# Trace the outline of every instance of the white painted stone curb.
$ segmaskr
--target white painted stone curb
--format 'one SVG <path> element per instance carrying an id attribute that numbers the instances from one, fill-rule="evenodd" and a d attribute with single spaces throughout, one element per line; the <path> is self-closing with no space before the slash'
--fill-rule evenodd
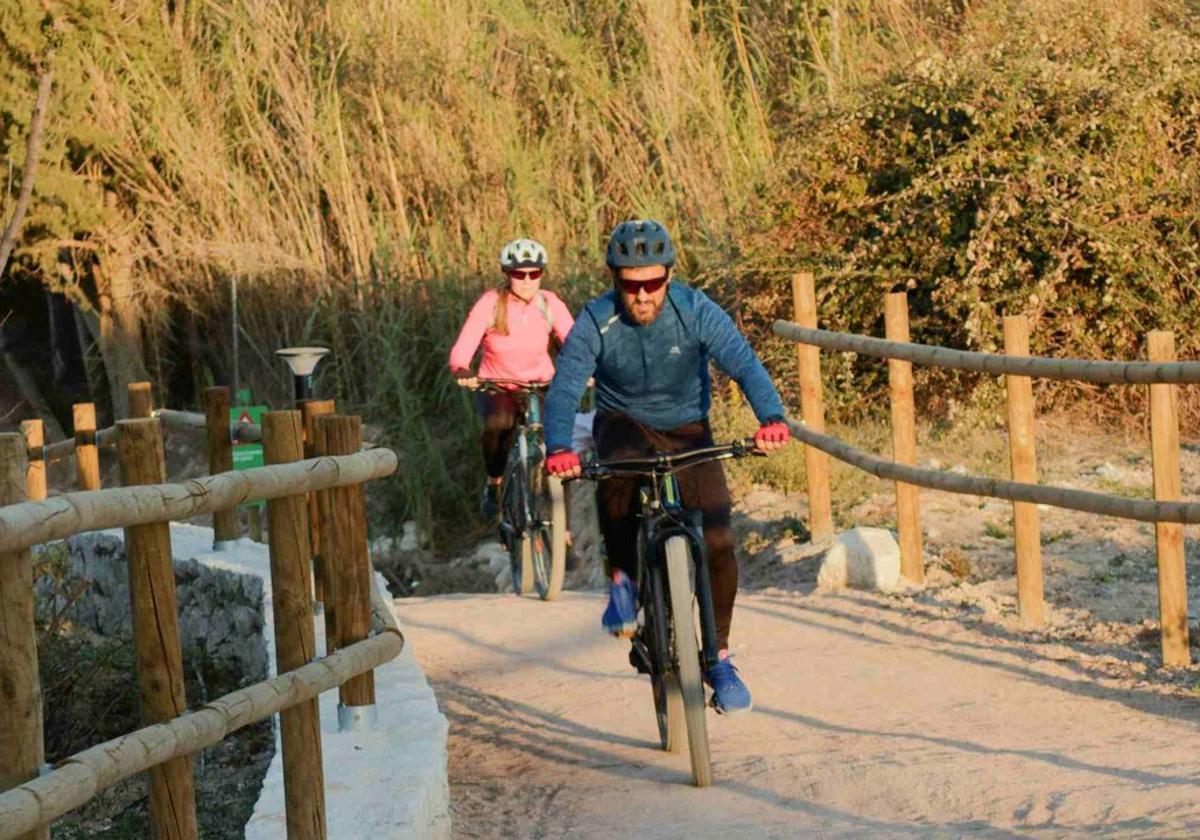
<path id="1" fill-rule="evenodd" d="M 320 709 L 328 836 L 332 840 L 407 838 L 438 840 L 450 837 L 449 799 L 446 744 L 448 724 L 438 708 L 436 698 L 407 647 L 398 658 L 375 670 L 378 727 L 366 733 L 338 733 L 337 728 L 337 690 L 320 695 Z M 207 566 L 260 577 L 263 581 L 264 632 L 271 676 L 275 676 L 274 636 L 269 554 L 267 546 L 244 539 L 219 552 L 211 551 L 213 535 L 209 528 L 172 523 L 171 532 L 175 560 L 193 559 Z M 277 716 L 274 721 L 275 752 L 245 834 L 246 840 L 274 840 L 286 838 L 282 760 Z M 315 622 L 318 654 L 324 653 L 324 622 L 319 616 Z M 387 591 L 382 575 L 375 575 L 382 593 Z"/>
<path id="2" fill-rule="evenodd" d="M 888 592 L 896 590 L 900 583 L 900 550 L 890 531 L 878 528 L 856 527 L 837 536 L 822 562 L 818 575 L 818 586 L 823 589 L 852 588 Z"/>

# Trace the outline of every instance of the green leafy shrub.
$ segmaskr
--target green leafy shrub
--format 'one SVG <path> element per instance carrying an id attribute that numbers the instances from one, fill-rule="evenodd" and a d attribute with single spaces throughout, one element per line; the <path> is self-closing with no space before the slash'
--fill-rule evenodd
<path id="1" fill-rule="evenodd" d="M 832 105 L 798 115 L 780 187 L 763 198 L 747 253 L 756 270 L 751 308 L 763 318 L 791 316 L 781 275 L 797 264 L 817 271 L 822 324 L 829 328 L 882 335 L 882 296 L 889 290 L 908 289 L 914 341 L 986 351 L 1002 350 L 1002 315 L 1028 313 L 1034 354 L 1125 359 L 1144 357 L 1144 335 L 1153 328 L 1176 329 L 1180 356 L 1200 353 L 1200 336 L 1190 329 L 1200 311 L 1195 289 L 1200 266 L 1196 195 L 1200 193 L 1200 160 L 1195 152 L 1200 118 L 1200 39 L 1184 7 L 1166 2 L 1138 15 L 1133 4 L 1069 2 L 989 3 L 967 16 L 960 36 L 908 66 L 898 67 Z M 880 362 L 827 353 L 826 372 L 835 394 L 881 393 L 887 370 Z M 979 394 L 980 377 L 921 370 L 917 390 L 932 408 L 950 408 L 950 399 Z M 1141 389 L 1112 389 L 1109 400 L 1126 406 L 1143 398 Z M 1080 389 L 1048 387 L 1049 397 L 1063 402 L 1076 399 Z M 771 352 L 779 363 L 792 364 L 778 342 Z"/>

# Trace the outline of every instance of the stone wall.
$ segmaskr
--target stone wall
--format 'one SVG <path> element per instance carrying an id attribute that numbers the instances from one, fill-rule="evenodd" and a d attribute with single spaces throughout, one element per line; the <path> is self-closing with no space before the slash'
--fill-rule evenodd
<path id="1" fill-rule="evenodd" d="M 268 654 L 263 632 L 263 585 L 261 577 L 208 567 L 192 559 L 176 559 L 175 567 L 181 641 L 186 667 L 198 672 L 205 681 L 220 673 L 222 685 L 249 685 L 268 676 Z M 122 538 L 111 533 L 95 532 L 72 536 L 65 541 L 67 555 L 34 582 L 40 609 L 51 610 L 82 629 L 107 637 L 132 635 L 127 559 Z M 62 552 L 62 543 L 41 550 Z"/>

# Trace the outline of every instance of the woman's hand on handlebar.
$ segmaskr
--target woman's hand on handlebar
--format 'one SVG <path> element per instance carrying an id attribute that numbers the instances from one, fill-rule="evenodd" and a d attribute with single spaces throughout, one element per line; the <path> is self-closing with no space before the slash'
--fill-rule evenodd
<path id="1" fill-rule="evenodd" d="M 579 477 L 582 473 L 580 458 L 576 452 L 568 450 L 551 453 L 546 457 L 545 464 L 547 472 L 551 475 L 562 479 Z"/>
<path id="2" fill-rule="evenodd" d="M 456 370 L 452 372 L 457 384 L 461 387 L 473 390 L 478 389 L 479 385 L 479 379 L 468 370 Z"/>

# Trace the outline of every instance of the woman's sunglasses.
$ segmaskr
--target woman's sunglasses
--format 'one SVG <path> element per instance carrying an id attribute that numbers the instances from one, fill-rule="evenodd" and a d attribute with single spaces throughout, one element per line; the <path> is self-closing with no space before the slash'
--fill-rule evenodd
<path id="1" fill-rule="evenodd" d="M 508 272 L 508 276 L 513 279 L 522 280 L 540 280 L 543 274 L 543 270 L 539 268 L 534 268 L 530 269 L 515 269 Z"/>
<path id="2" fill-rule="evenodd" d="M 642 280 L 636 280 L 618 279 L 618 283 L 622 291 L 626 294 L 636 296 L 639 292 L 644 290 L 648 294 L 654 294 L 669 280 L 669 272 L 659 277 Z"/>

